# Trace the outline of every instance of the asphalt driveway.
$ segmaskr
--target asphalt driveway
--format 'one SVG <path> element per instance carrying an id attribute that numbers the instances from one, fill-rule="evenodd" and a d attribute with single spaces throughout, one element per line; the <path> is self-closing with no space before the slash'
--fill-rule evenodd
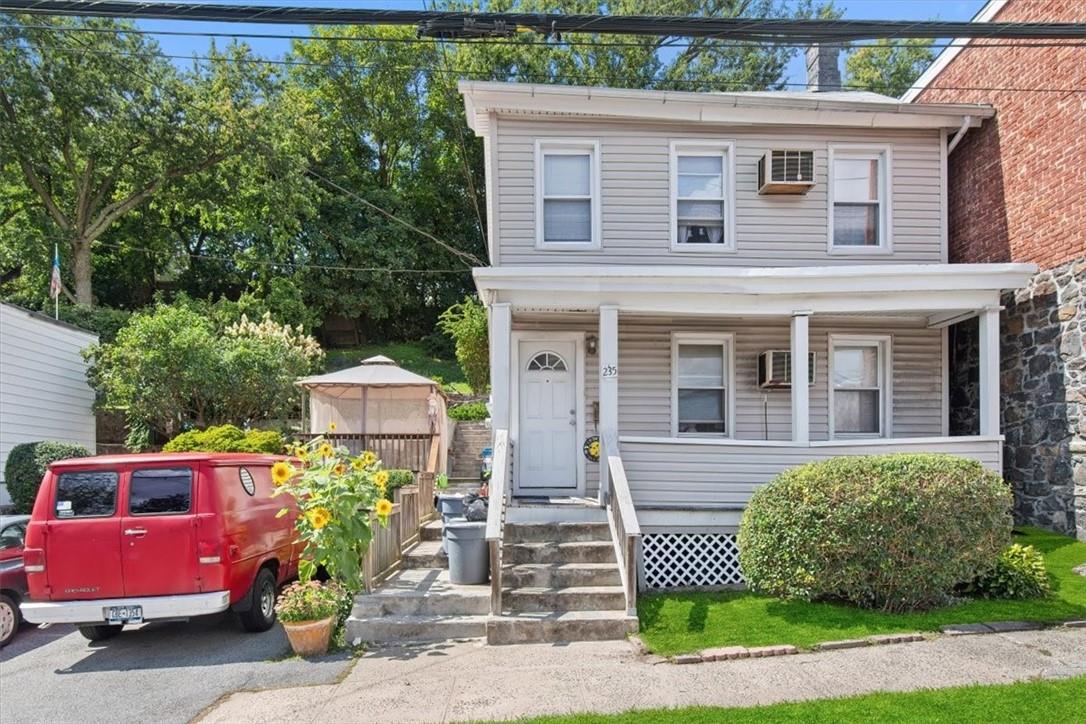
<path id="1" fill-rule="evenodd" d="M 112 640 L 90 644 L 72 626 L 55 626 L 45 630 L 25 626 L 10 646 L 0 650 L 0 720 L 3 724 L 125 722 L 186 722 L 226 693 L 241 690 L 333 683 L 348 671 L 353 662 L 346 652 L 307 662 L 289 657 L 290 647 L 280 626 L 261 634 L 245 634 L 230 613 L 183 622 L 157 623 L 131 628 Z"/>

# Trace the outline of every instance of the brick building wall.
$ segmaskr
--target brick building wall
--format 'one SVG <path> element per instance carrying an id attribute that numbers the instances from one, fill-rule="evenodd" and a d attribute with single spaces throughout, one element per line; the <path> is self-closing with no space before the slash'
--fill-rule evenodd
<path id="1" fill-rule="evenodd" d="M 994 41 L 974 40 L 916 97 L 917 102 L 985 103 L 996 108 L 996 116 L 967 134 L 949 158 L 949 253 L 951 262 L 1035 262 L 1041 270 L 1026 288 L 1004 296 L 1001 324 L 1001 403 L 1005 476 L 1015 489 L 1016 519 L 1086 539 L 1086 186 L 1086 93 L 1068 89 L 1086 89 L 1086 46 L 984 47 Z M 976 434 L 976 320 L 969 320 L 951 329 L 951 424 L 953 434 Z M 1001 22 L 1086 22 L 1086 0 L 1010 0 L 991 20 Z M 1063 89 L 1038 92 L 1012 89 Z"/>

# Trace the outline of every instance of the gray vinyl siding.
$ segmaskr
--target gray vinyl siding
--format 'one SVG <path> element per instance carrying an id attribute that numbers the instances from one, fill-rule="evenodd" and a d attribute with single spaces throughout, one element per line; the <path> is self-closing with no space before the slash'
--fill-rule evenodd
<path id="1" fill-rule="evenodd" d="M 943 262 L 941 149 L 939 131 L 782 128 L 773 129 L 560 119 L 536 119 L 499 116 L 490 174 L 496 174 L 495 193 L 491 200 L 498 238 L 496 265 L 553 264 L 654 264 L 736 266 L 791 266 Z M 735 142 L 737 251 L 731 253 L 686 253 L 670 251 L 669 142 L 684 139 L 731 141 Z M 602 210 L 602 249 L 589 251 L 535 249 L 535 141 L 540 138 L 598 139 L 600 146 Z M 892 254 L 828 254 L 827 249 L 827 146 L 837 143 L 866 143 L 891 146 Z M 815 151 L 816 185 L 804 196 L 758 196 L 757 191 L 757 161 L 771 148 L 808 148 Z"/>
<path id="2" fill-rule="evenodd" d="M 978 460 L 986 467 L 997 472 L 1001 470 L 1001 443 L 997 440 L 961 439 L 937 444 L 905 442 L 873 446 L 839 445 L 828 447 L 802 447 L 743 445 L 707 445 L 621 441 L 621 454 L 635 506 L 666 508 L 700 507 L 705 508 L 740 508 L 746 505 L 755 489 L 786 469 L 807 462 L 843 455 L 877 454 L 899 452 L 943 452 Z"/>
<path id="3" fill-rule="evenodd" d="M 789 390 L 764 391 L 757 386 L 757 355 L 766 350 L 790 348 L 790 322 L 784 318 L 766 320 L 706 317 L 684 318 L 619 314 L 619 434 L 624 437 L 671 437 L 671 338 L 673 332 L 733 333 L 735 349 L 735 415 L 733 437 L 742 440 L 789 440 L 791 436 L 791 400 Z M 942 435 L 942 331 L 904 320 L 890 323 L 847 319 L 821 320 L 814 316 L 810 326 L 809 347 L 816 354 L 814 383 L 809 393 L 811 439 L 827 440 L 829 436 L 828 393 L 828 342 L 830 333 L 891 335 L 892 360 L 892 437 L 936 437 Z M 594 314 L 520 314 L 514 314 L 513 330 L 577 331 L 598 335 L 598 317 Z M 598 401 L 598 358 L 588 355 L 585 364 L 585 415 L 587 436 L 597 432 L 592 419 L 592 405 Z M 586 466 L 586 481 L 589 496 L 598 490 L 598 467 L 591 463 Z M 773 456 L 776 448 L 762 448 L 760 455 Z M 763 411 L 763 394 L 767 399 L 768 416 Z"/>

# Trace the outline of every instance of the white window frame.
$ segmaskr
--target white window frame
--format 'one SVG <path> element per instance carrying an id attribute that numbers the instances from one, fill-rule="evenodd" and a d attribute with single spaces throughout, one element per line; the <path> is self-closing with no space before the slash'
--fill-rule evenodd
<path id="1" fill-rule="evenodd" d="M 729 438 L 734 437 L 735 425 L 735 346 L 733 333 L 673 333 L 671 337 L 671 431 L 672 437 L 690 437 Z M 723 349 L 723 358 L 725 366 L 725 400 L 724 404 L 725 426 L 725 433 L 679 432 L 678 392 L 679 388 L 679 348 L 681 344 L 693 345 L 721 345 Z"/>
<path id="2" fill-rule="evenodd" d="M 830 334 L 828 338 L 828 419 L 830 439 L 859 439 L 892 438 L 893 384 L 892 335 L 872 335 Z M 868 433 L 838 433 L 835 428 L 834 414 L 835 410 L 834 394 L 835 390 L 835 348 L 840 347 L 870 346 L 878 349 L 877 369 L 880 393 L 879 418 L 879 430 L 878 434 Z"/>
<path id="3" fill-rule="evenodd" d="M 535 142 L 535 206 L 536 248 L 542 250 L 597 250 L 601 248 L 601 211 L 600 148 L 599 141 L 595 139 L 538 138 Z M 549 242 L 545 241 L 544 216 L 544 156 L 549 155 L 582 155 L 587 152 L 590 157 L 590 194 L 591 212 L 590 225 L 591 241 L 586 243 L 578 242 Z M 551 196 L 557 199 L 582 199 L 585 197 Z"/>
<path id="4" fill-rule="evenodd" d="M 669 154 L 670 204 L 669 234 L 671 251 L 683 253 L 734 253 L 736 249 L 735 188 L 735 141 L 685 139 L 671 141 Z M 723 205 L 722 244 L 687 244 L 678 242 L 678 216 L 677 212 L 678 176 L 678 156 L 692 156 L 723 157 Z"/>
<path id="5" fill-rule="evenodd" d="M 828 146 L 827 185 L 827 246 L 829 255 L 837 255 L 892 254 L 892 145 L 833 144 Z M 879 218 L 878 222 L 879 246 L 866 246 L 836 245 L 834 241 L 834 220 L 835 202 L 834 173 L 835 159 L 839 158 L 872 159 L 878 161 L 878 190 Z"/>

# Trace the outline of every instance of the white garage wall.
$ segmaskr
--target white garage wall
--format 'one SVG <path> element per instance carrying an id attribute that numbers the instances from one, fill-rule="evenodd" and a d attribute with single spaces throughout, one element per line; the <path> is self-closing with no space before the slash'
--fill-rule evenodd
<path id="1" fill-rule="evenodd" d="M 95 418 L 92 408 L 95 394 L 86 381 L 87 366 L 81 355 L 81 350 L 99 341 L 95 334 L 6 303 L 0 303 L 0 481 L 9 451 L 19 443 L 49 440 L 80 444 L 94 452 L 96 443 Z M 0 486 L 0 504 L 5 505 L 11 502 L 5 486 Z"/>

